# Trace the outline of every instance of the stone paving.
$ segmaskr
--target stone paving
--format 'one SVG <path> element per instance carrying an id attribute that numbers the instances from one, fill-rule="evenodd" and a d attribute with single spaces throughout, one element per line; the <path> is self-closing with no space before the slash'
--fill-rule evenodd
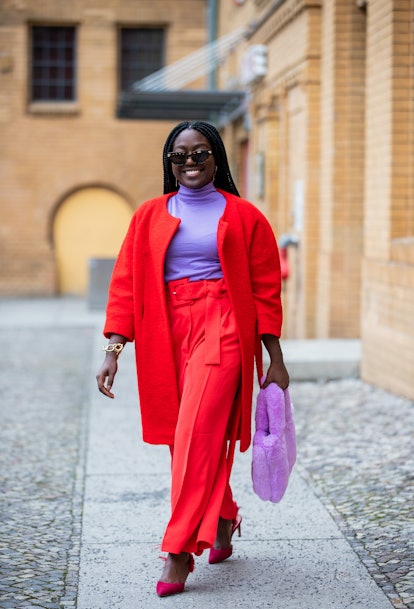
<path id="1" fill-rule="evenodd" d="M 72 328 L 63 330 L 45 327 L 40 330 L 2 328 L 2 338 L 7 348 L 3 355 L 0 442 L 0 607 L 18 609 L 75 607 L 78 581 L 82 490 L 82 459 L 87 380 L 93 334 L 92 330 Z"/>
<path id="2" fill-rule="evenodd" d="M 354 379 L 323 383 L 294 383 L 290 392 L 295 403 L 298 440 L 299 466 L 303 475 L 315 490 L 377 583 L 384 591 L 397 609 L 414 608 L 414 403 Z"/>
<path id="3" fill-rule="evenodd" d="M 0 504 L 0 609 L 62 609 L 76 606 L 83 488 L 83 469 L 91 354 L 94 330 L 87 327 L 52 328 L 2 328 L 3 342 L 9 347 L 5 354 L 6 368 L 3 372 L 0 438 L 1 495 Z M 354 379 L 323 383 L 292 383 L 291 394 L 295 405 L 298 442 L 298 468 L 324 504 L 372 576 L 390 598 L 396 609 L 414 609 L 414 469 L 413 464 L 414 404 L 408 400 L 392 395 Z"/>

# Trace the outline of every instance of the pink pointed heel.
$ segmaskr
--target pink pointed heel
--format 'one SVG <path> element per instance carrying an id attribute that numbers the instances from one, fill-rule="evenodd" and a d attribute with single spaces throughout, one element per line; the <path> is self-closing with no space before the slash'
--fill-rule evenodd
<path id="1" fill-rule="evenodd" d="M 182 593 L 185 587 L 185 583 L 179 582 L 168 582 L 158 581 L 156 587 L 156 591 L 159 597 L 164 597 Z M 193 572 L 195 567 L 195 563 L 192 554 L 189 554 L 188 567 L 189 573 Z"/>
<path id="2" fill-rule="evenodd" d="M 208 560 L 209 564 L 214 564 L 219 563 L 225 560 L 231 556 L 233 552 L 233 545 L 228 546 L 230 547 L 217 549 L 213 547 L 210 549 L 209 558 Z M 241 537 L 241 526 L 242 518 L 240 514 L 237 514 L 236 518 L 232 522 L 232 526 L 231 539 L 237 530 L 238 532 L 238 536 Z"/>

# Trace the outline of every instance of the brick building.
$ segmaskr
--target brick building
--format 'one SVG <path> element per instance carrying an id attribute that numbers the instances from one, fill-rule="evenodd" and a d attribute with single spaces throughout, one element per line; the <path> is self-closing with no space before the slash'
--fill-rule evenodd
<path id="1" fill-rule="evenodd" d="M 208 41 L 206 9 L 215 6 L 219 39 L 241 29 L 245 34 L 221 61 L 216 75 L 219 90 L 249 93 L 230 111 L 216 114 L 240 191 L 266 212 L 281 243 L 285 245 L 291 273 L 284 286 L 286 338 L 362 337 L 362 375 L 366 380 L 414 398 L 414 249 L 413 150 L 414 96 L 413 1 L 406 0 L 186 0 L 181 1 L 69 0 L 64 3 L 8 0 L 0 5 L 0 116 L 1 156 L 0 295 L 85 293 L 88 259 L 114 256 L 132 211 L 139 202 L 161 191 L 160 150 L 167 132 L 177 120 L 130 120 L 117 118 L 119 95 L 130 83 L 193 52 Z M 54 45 L 52 29 L 63 28 L 73 51 L 61 99 L 45 100 L 37 47 Z M 196 89 L 205 88 L 207 79 L 200 76 L 196 82 L 184 86 Z M 128 62 L 128 54 L 136 48 L 141 59 Z M 170 96 L 163 108 L 177 102 Z M 187 118 L 182 104 L 179 120 Z M 51 88 L 45 95 L 57 95 Z"/>
<path id="2" fill-rule="evenodd" d="M 286 244 L 291 273 L 284 290 L 286 335 L 291 338 L 363 337 L 362 377 L 369 381 L 414 398 L 414 202 L 413 198 L 414 56 L 414 4 L 406 0 L 239 0 L 220 3 L 220 36 L 230 28 L 246 26 L 246 39 L 230 55 L 220 69 L 220 86 L 248 87 L 249 91 L 248 113 L 242 112 L 230 122 L 223 122 L 224 136 L 237 164 L 249 167 L 246 175 L 254 176 L 247 185 L 248 196 L 266 212 L 282 242 Z"/>
<path id="3" fill-rule="evenodd" d="M 182 0 L 178 3 L 168 0 L 135 1 L 127 0 L 68 0 L 62 3 L 51 0 L 8 0 L 0 4 L 0 205 L 2 216 L 0 227 L 0 295 L 23 295 L 86 294 L 90 261 L 115 257 L 133 211 L 140 202 L 162 193 L 162 174 L 161 151 L 166 136 L 177 120 L 136 121 L 116 118 L 120 94 L 133 83 L 206 44 L 206 0 Z M 204 82 L 192 83 L 193 87 L 204 86 Z"/>

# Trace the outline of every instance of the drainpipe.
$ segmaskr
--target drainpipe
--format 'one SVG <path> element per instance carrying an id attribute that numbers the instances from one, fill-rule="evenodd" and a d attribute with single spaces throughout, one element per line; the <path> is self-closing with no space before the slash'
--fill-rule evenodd
<path id="1" fill-rule="evenodd" d="M 207 21 L 208 43 L 214 42 L 217 38 L 217 0 L 208 0 L 207 5 Z M 208 75 L 208 89 L 213 90 L 217 89 L 217 73 L 215 63 L 213 58 L 209 57 L 210 68 Z"/>

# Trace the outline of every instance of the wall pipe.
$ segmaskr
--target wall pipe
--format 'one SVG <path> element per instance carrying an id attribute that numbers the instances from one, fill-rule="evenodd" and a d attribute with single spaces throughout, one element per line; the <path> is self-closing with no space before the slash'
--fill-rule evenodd
<path id="1" fill-rule="evenodd" d="M 217 22 L 217 0 L 208 0 L 207 7 L 207 23 L 208 39 L 208 43 L 214 42 L 217 38 L 218 25 Z M 208 90 L 217 90 L 217 72 L 214 60 L 210 60 L 211 64 L 208 74 Z"/>

